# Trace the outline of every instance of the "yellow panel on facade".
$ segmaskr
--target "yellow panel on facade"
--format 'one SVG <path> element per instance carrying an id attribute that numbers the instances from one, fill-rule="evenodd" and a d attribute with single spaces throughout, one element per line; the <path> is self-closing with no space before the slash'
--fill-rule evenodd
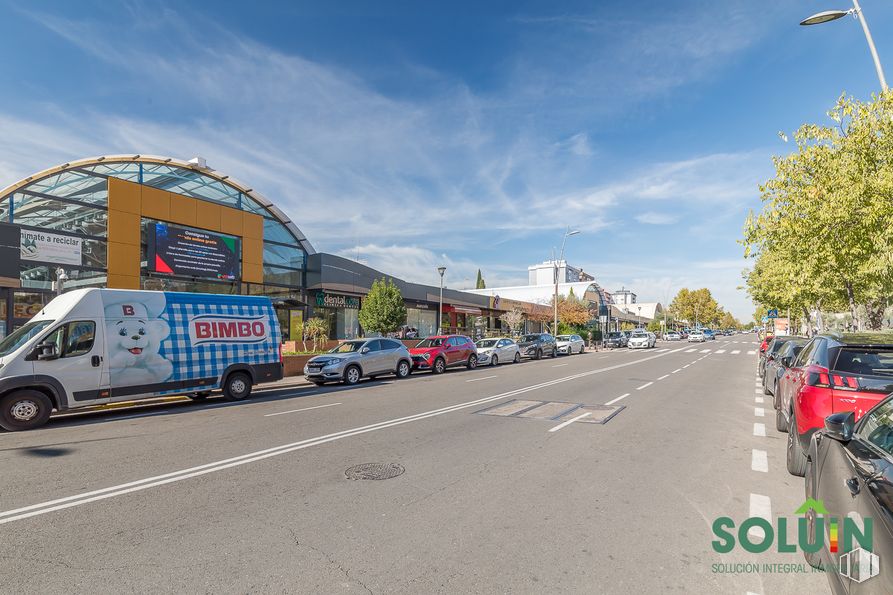
<path id="1" fill-rule="evenodd" d="M 227 234 L 242 237 L 243 235 L 243 212 L 237 209 L 226 207 L 221 207 L 220 212 L 221 219 L 220 224 L 220 231 Z"/>
<path id="2" fill-rule="evenodd" d="M 220 231 L 221 211 L 222 206 L 206 201 L 196 200 L 196 226 L 202 229 L 213 231 Z"/>
<path id="3" fill-rule="evenodd" d="M 196 217 L 197 209 L 197 200 L 187 197 L 172 193 L 171 192 L 170 222 L 183 225 L 196 227 L 197 223 Z"/>
<path id="4" fill-rule="evenodd" d="M 141 212 L 142 217 L 163 221 L 168 221 L 170 217 L 171 192 L 143 185 L 141 199 Z"/>
<path id="5" fill-rule="evenodd" d="M 263 262 L 263 242 L 250 238 L 244 238 L 242 244 L 242 259 L 243 263 L 248 263 L 259 264 Z"/>
<path id="6" fill-rule="evenodd" d="M 244 238 L 263 239 L 263 217 L 254 213 L 242 212 L 243 222 L 243 232 L 242 234 Z"/>
<path id="7" fill-rule="evenodd" d="M 116 210 L 138 215 L 141 211 L 141 185 L 116 178 L 110 177 L 108 180 L 108 208 L 111 210 Z"/>
<path id="8" fill-rule="evenodd" d="M 247 263 L 243 262 L 242 267 L 242 281 L 248 283 L 263 283 L 263 269 L 261 264 L 257 263 Z"/>
<path id="9" fill-rule="evenodd" d="M 122 211 L 109 209 L 108 214 L 108 240 L 111 242 L 117 242 L 125 244 L 134 244 L 139 246 L 140 242 L 140 215 Z"/>
<path id="10" fill-rule="evenodd" d="M 140 273 L 140 245 L 112 242 L 111 240 L 108 244 L 107 267 L 109 271 L 117 275 L 134 276 L 139 277 Z"/>
<path id="11" fill-rule="evenodd" d="M 107 287 L 115 289 L 140 289 L 140 280 L 139 276 L 129 276 L 109 273 L 107 279 Z"/>

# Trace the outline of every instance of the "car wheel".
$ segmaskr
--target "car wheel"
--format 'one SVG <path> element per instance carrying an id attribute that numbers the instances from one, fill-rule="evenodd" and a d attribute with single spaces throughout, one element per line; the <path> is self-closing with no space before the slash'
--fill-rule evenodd
<path id="1" fill-rule="evenodd" d="M 787 422 L 781 410 L 776 410 L 776 430 L 780 432 L 788 432 Z"/>
<path id="2" fill-rule="evenodd" d="M 553 359 L 557 357 L 558 354 L 557 349 L 553 348 L 551 356 Z"/>
<path id="3" fill-rule="evenodd" d="M 807 498 L 816 498 L 816 486 L 815 467 L 812 457 L 807 457 L 805 476 L 805 493 Z M 805 559 L 809 565 L 815 568 L 822 569 L 821 551 L 811 552 L 804 550 L 804 555 Z M 806 511 L 807 533 L 808 536 L 815 535 L 816 528 L 815 526 L 817 515 L 816 511 L 812 507 Z M 815 454 L 812 447 L 809 454 Z"/>
<path id="4" fill-rule="evenodd" d="M 473 354 L 469 356 L 469 357 L 466 364 L 467 369 L 471 370 L 476 368 L 477 366 L 477 355 Z"/>
<path id="5" fill-rule="evenodd" d="M 232 401 L 240 401 L 249 397 L 251 393 L 252 387 L 250 377 L 244 372 L 234 372 L 227 377 L 223 387 L 223 394 L 226 399 Z"/>
<path id="6" fill-rule="evenodd" d="M 767 377 L 764 376 L 763 381 L 763 394 L 768 396 L 772 395 L 771 391 L 768 388 L 767 381 Z"/>
<path id="7" fill-rule="evenodd" d="M 45 424 L 49 419 L 53 406 L 49 398 L 41 392 L 34 390 L 20 390 L 5 396 L 0 402 L 0 428 L 9 431 L 20 431 L 33 429 Z"/>
<path id="8" fill-rule="evenodd" d="M 521 359 L 521 357 L 520 352 L 516 352 L 516 353 L 513 359 L 513 363 L 516 363 L 514 364 L 520 363 Z"/>
<path id="9" fill-rule="evenodd" d="M 398 364 L 395 374 L 398 379 L 402 379 L 408 377 L 411 373 L 411 367 L 407 361 L 401 360 Z"/>
<path id="10" fill-rule="evenodd" d="M 800 443 L 799 437 L 794 414 L 792 413 L 790 427 L 788 432 L 786 462 L 787 470 L 793 475 L 802 477 L 805 475 L 806 463 L 806 454 Z"/>
<path id="11" fill-rule="evenodd" d="M 443 358 L 437 357 L 432 367 L 433 374 L 440 374 L 444 373 L 446 368 L 445 361 Z"/>
<path id="12" fill-rule="evenodd" d="M 355 365 L 350 365 L 352 366 L 348 366 L 344 373 L 343 378 L 344 384 L 349 385 L 354 385 L 358 383 L 362 376 L 361 371 L 359 367 Z"/>
<path id="13" fill-rule="evenodd" d="M 535 353 L 535 357 L 534 359 L 538 360 L 542 359 L 543 355 L 543 353 L 541 349 L 537 349 Z"/>
<path id="14" fill-rule="evenodd" d="M 580 347 L 579 354 L 584 354 L 585 350 L 585 345 L 583 345 Z"/>
<path id="15" fill-rule="evenodd" d="M 494 354 L 491 358 L 490 363 L 490 367 L 498 365 L 498 356 Z"/>

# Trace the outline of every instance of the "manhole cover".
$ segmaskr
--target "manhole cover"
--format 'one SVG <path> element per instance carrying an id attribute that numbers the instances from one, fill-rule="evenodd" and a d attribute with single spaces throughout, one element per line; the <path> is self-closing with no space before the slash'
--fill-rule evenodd
<path id="1" fill-rule="evenodd" d="M 384 480 L 393 478 L 401 475 L 405 472 L 405 468 L 401 465 L 397 463 L 368 463 L 357 465 L 349 468 L 344 472 L 347 478 L 353 480 Z"/>

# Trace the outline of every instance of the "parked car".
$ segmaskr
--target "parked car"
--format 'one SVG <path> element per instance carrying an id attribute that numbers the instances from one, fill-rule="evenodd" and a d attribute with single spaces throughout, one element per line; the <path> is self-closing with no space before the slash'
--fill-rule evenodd
<path id="1" fill-rule="evenodd" d="M 535 333 L 522 336 L 518 344 L 523 356 L 535 359 L 540 359 L 545 355 L 549 355 L 554 358 L 558 355 L 557 343 L 554 336 L 548 333 Z"/>
<path id="2" fill-rule="evenodd" d="M 416 346 L 409 350 L 412 360 L 413 369 L 430 370 L 435 374 L 443 373 L 447 368 L 457 366 L 465 366 L 469 369 L 476 369 L 478 361 L 476 346 L 469 337 L 462 335 L 443 335 L 429 337 L 419 342 Z"/>
<path id="3" fill-rule="evenodd" d="M 765 352 L 760 357 L 758 367 L 759 365 L 759 375 L 763 381 L 763 385 L 765 390 L 765 376 L 767 364 L 771 361 L 774 360 L 781 348 L 790 337 L 776 337 L 768 344 Z"/>
<path id="4" fill-rule="evenodd" d="M 665 334 L 665 340 L 670 341 L 678 341 L 682 339 L 682 337 L 680 333 L 675 331 L 671 331 Z"/>
<path id="5" fill-rule="evenodd" d="M 478 361 L 478 365 L 489 365 L 493 366 L 497 365 L 501 362 L 508 362 L 519 363 L 521 360 L 520 349 L 515 341 L 509 338 L 490 338 L 477 341 L 476 346 Z"/>
<path id="6" fill-rule="evenodd" d="M 784 373 L 787 367 L 785 363 L 789 364 L 794 361 L 808 341 L 808 339 L 800 338 L 789 338 L 772 358 L 767 360 L 766 368 L 763 380 L 764 394 L 775 396 L 778 391 L 778 381 Z M 786 431 L 781 428 L 777 428 L 781 431 Z"/>
<path id="7" fill-rule="evenodd" d="M 702 332 L 705 338 L 705 340 L 715 340 L 716 336 L 714 331 L 710 329 L 702 329 Z"/>
<path id="8" fill-rule="evenodd" d="M 405 378 L 410 375 L 412 367 L 411 357 L 407 348 L 399 341 L 388 338 L 374 338 L 344 341 L 324 355 L 315 356 L 308 361 L 304 369 L 304 378 L 317 385 L 322 385 L 327 382 L 336 381 L 349 385 L 355 384 L 365 377 L 374 378 L 381 375 L 393 374 L 398 378 Z"/>
<path id="9" fill-rule="evenodd" d="M 613 331 L 608 333 L 605 341 L 606 347 L 612 348 L 623 348 L 627 347 L 628 341 L 627 335 L 622 332 L 618 331 Z"/>
<path id="10" fill-rule="evenodd" d="M 758 374 L 762 379 L 765 369 L 765 355 L 768 348 L 769 344 L 775 336 L 767 334 L 762 340 L 758 352 L 759 356 L 758 363 Z"/>
<path id="11" fill-rule="evenodd" d="M 585 352 L 585 341 L 578 335 L 572 334 L 570 335 L 560 335 L 556 337 L 557 346 L 559 354 L 581 354 Z"/>
<path id="12" fill-rule="evenodd" d="M 893 525 L 889 522 L 893 515 L 893 454 L 893 397 L 888 397 L 869 410 L 858 423 L 854 411 L 842 411 L 831 415 L 824 420 L 823 429 L 815 434 L 809 446 L 806 467 L 805 496 L 822 502 L 826 510 L 824 519 L 835 518 L 842 524 L 858 519 L 860 532 L 864 530 L 864 523 L 871 518 L 872 530 L 871 543 L 861 543 L 855 535 L 849 552 L 822 539 L 824 547 L 815 553 L 804 552 L 807 562 L 817 568 L 846 569 L 849 578 L 838 572 L 826 572 L 833 593 L 853 595 L 883 593 L 893 593 L 893 577 L 888 560 L 893 560 Z M 806 512 L 807 535 L 816 535 L 817 510 L 812 509 Z"/>
<path id="13" fill-rule="evenodd" d="M 854 411 L 856 421 L 868 410 L 893 391 L 893 334 L 874 333 L 830 334 L 815 336 L 803 349 L 797 359 L 781 378 L 781 412 L 788 428 L 787 453 L 787 468 L 790 473 L 801 476 L 805 473 L 807 447 L 814 432 L 823 426 L 825 417 L 837 412 Z"/>
<path id="14" fill-rule="evenodd" d="M 688 336 L 688 342 L 705 342 L 706 340 L 704 333 L 698 330 L 692 330 Z"/>
<path id="15" fill-rule="evenodd" d="M 653 333 L 649 332 L 644 329 L 636 329 L 632 331 L 628 344 L 628 348 L 632 349 L 641 348 L 653 348 L 656 344 L 656 337 Z"/>

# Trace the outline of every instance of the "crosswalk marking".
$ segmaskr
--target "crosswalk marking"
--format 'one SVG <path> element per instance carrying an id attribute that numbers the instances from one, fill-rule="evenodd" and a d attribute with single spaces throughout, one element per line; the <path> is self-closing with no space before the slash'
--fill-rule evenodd
<path id="1" fill-rule="evenodd" d="M 741 351 L 736 349 L 731 351 L 731 354 L 740 354 L 741 352 Z"/>
<path id="2" fill-rule="evenodd" d="M 710 353 L 711 350 L 709 349 L 703 349 L 705 350 L 701 350 L 700 353 Z"/>
<path id="3" fill-rule="evenodd" d="M 717 354 L 721 354 L 726 353 L 726 350 L 724 349 L 720 349 L 716 351 Z"/>
<path id="4" fill-rule="evenodd" d="M 691 349 L 689 349 L 685 350 L 685 353 L 691 353 L 697 351 L 697 349 L 693 348 Z"/>
<path id="5" fill-rule="evenodd" d="M 756 353 L 756 351 L 754 350 L 749 350 L 747 353 L 747 355 L 755 355 Z"/>

